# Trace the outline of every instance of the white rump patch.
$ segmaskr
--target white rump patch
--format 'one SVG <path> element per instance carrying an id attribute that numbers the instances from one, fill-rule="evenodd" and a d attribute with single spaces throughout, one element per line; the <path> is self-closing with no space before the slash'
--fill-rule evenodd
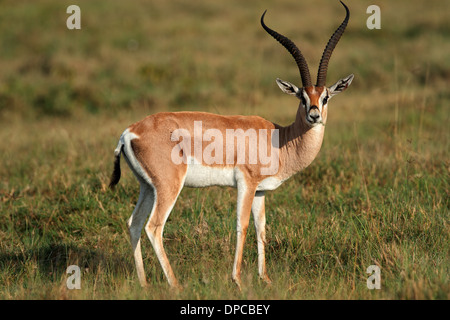
<path id="1" fill-rule="evenodd" d="M 131 146 L 131 140 L 139 138 L 139 136 L 132 132 L 131 133 L 128 127 L 122 134 L 120 138 L 119 143 L 115 151 L 115 154 L 120 152 L 122 144 L 124 148 L 123 152 L 126 160 L 130 168 L 138 179 L 138 180 L 142 181 L 142 180 L 149 184 L 149 185 L 153 186 L 152 182 L 146 171 L 143 168 L 135 156 L 133 150 Z"/>

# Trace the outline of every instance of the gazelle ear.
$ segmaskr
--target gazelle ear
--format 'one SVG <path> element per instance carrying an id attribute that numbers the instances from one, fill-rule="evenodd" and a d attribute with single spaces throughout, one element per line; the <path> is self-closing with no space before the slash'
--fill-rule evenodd
<path id="1" fill-rule="evenodd" d="M 351 83 L 354 77 L 353 73 L 345 78 L 341 79 L 338 81 L 332 86 L 329 89 L 331 95 L 329 96 L 331 97 L 347 89 L 347 88 Z"/>
<path id="2" fill-rule="evenodd" d="M 291 95 L 298 95 L 296 94 L 300 91 L 299 88 L 289 82 L 281 80 L 282 79 L 277 78 L 276 81 L 278 85 L 283 92 L 288 94 Z"/>

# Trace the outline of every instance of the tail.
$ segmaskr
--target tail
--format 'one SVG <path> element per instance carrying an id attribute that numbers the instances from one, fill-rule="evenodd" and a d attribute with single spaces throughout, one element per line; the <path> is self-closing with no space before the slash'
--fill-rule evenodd
<path id="1" fill-rule="evenodd" d="M 114 167 L 113 172 L 110 179 L 109 188 L 113 190 L 118 183 L 120 179 L 121 175 L 120 160 L 121 154 L 123 150 L 124 142 L 123 144 L 123 139 L 121 138 L 114 153 L 115 153 Z"/>
<path id="2" fill-rule="evenodd" d="M 120 138 L 117 146 L 114 152 L 115 156 L 114 167 L 109 186 L 109 188 L 114 189 L 115 185 L 117 185 L 120 179 L 121 175 L 120 162 L 121 155 L 123 152 L 123 155 L 130 168 L 141 183 L 146 183 L 152 185 L 152 181 L 137 159 L 134 153 L 131 143 L 132 140 L 138 138 L 138 136 L 132 132 L 131 133 L 128 127 L 122 134 Z"/>

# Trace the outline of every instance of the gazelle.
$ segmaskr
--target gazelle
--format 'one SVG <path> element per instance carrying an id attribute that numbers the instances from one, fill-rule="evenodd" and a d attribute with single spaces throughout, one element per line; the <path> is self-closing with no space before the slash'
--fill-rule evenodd
<path id="1" fill-rule="evenodd" d="M 325 87 L 328 64 L 331 54 L 343 33 L 349 20 L 349 9 L 341 2 L 346 11 L 346 17 L 330 39 L 322 55 L 316 85 L 312 84 L 307 63 L 301 52 L 291 40 L 267 27 L 264 23 L 265 11 L 261 18 L 262 27 L 288 50 L 295 60 L 300 72 L 303 88 L 279 79 L 275 80 L 283 92 L 297 97 L 300 101 L 295 121 L 291 125 L 284 127 L 257 116 L 224 116 L 201 112 L 173 112 L 157 113 L 129 126 L 122 134 L 115 150 L 115 164 L 109 187 L 114 188 L 120 178 L 120 156 L 123 155 L 140 184 L 140 195 L 135 208 L 127 223 L 138 276 L 141 286 L 147 286 L 141 252 L 140 239 L 142 229 L 149 215 L 145 229 L 170 286 L 179 287 L 163 246 L 163 231 L 165 223 L 183 187 L 229 186 L 237 188 L 237 239 L 232 278 L 239 288 L 243 248 L 251 212 L 253 215 L 257 238 L 258 260 L 258 272 L 261 279 L 270 283 L 265 266 L 265 191 L 274 190 L 290 177 L 308 166 L 318 154 L 323 140 L 329 99 L 347 88 L 353 80 L 353 75 L 341 79 L 329 88 Z M 274 162 L 262 161 L 262 157 L 251 157 L 261 151 L 276 155 Z M 258 136 L 256 144 L 251 132 L 272 133 Z M 209 152 L 215 161 L 201 157 Z M 240 142 L 240 148 L 233 148 L 236 140 Z M 274 165 L 275 170 L 263 170 Z M 223 137 L 227 138 L 223 144 Z"/>

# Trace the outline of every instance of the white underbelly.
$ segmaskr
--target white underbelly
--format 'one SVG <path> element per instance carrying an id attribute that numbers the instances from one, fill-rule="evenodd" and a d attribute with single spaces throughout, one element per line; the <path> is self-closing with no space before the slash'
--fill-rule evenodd
<path id="1" fill-rule="evenodd" d="M 238 179 L 242 179 L 243 175 L 238 168 L 230 167 L 218 167 L 206 166 L 199 164 L 191 164 L 188 165 L 184 186 L 198 188 L 212 186 L 225 186 L 236 187 Z M 279 187 L 284 181 L 274 177 L 268 177 L 260 182 L 256 190 L 257 191 L 266 191 L 273 190 Z"/>
<path id="2" fill-rule="evenodd" d="M 196 187 L 219 186 L 227 186 L 236 187 L 237 183 L 236 181 L 235 168 L 231 167 L 216 167 L 206 166 L 199 164 L 188 164 L 187 172 L 185 180 L 184 185 L 188 187 Z"/>

